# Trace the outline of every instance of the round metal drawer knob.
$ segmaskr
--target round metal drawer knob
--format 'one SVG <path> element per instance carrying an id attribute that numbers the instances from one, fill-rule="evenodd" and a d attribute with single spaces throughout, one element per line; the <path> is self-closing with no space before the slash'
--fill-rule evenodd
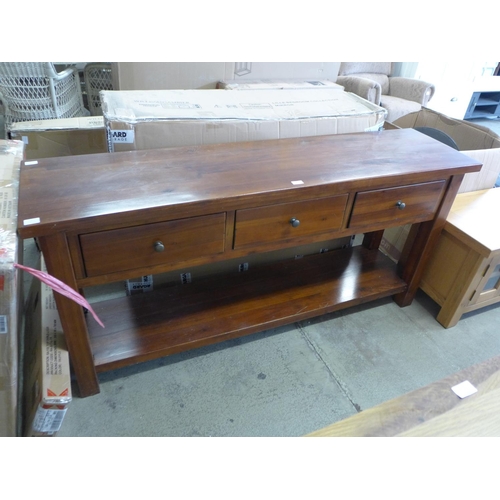
<path id="1" fill-rule="evenodd" d="M 157 252 L 162 252 L 166 249 L 165 248 L 164 244 L 160 241 L 156 241 L 154 244 L 154 250 Z"/>
<path id="2" fill-rule="evenodd" d="M 296 219 L 297 218 L 292 218 L 290 221 L 290 222 L 293 228 L 294 227 L 298 227 L 300 224 L 300 220 Z"/>
<path id="3" fill-rule="evenodd" d="M 406 206 L 406 204 L 404 202 L 400 201 L 399 200 L 396 204 L 396 208 L 397 207 L 401 210 L 403 210 Z"/>

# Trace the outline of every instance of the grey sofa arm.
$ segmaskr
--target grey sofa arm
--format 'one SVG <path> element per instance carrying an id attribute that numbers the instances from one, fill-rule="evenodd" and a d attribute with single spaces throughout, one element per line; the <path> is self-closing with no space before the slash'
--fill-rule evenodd
<path id="1" fill-rule="evenodd" d="M 381 97 L 381 85 L 375 81 L 366 78 L 351 76 L 338 76 L 336 82 L 338 84 L 343 86 L 346 92 L 351 92 L 375 104 L 379 105 Z"/>
<path id="2" fill-rule="evenodd" d="M 389 77 L 390 93 L 391 96 L 397 97 L 416 102 L 424 106 L 428 103 L 434 94 L 435 90 L 435 86 L 427 82 L 421 80 L 403 77 Z"/>

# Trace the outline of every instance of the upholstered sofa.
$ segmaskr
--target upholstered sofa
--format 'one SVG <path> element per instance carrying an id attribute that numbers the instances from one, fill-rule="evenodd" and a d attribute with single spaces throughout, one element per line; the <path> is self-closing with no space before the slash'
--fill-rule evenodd
<path id="1" fill-rule="evenodd" d="M 434 85 L 424 81 L 411 78 L 392 76 L 394 69 L 394 63 L 388 62 L 341 62 L 336 83 L 343 86 L 347 92 L 351 92 L 386 109 L 388 114 L 386 120 L 392 122 L 404 115 L 418 111 L 430 101 L 435 91 Z"/>

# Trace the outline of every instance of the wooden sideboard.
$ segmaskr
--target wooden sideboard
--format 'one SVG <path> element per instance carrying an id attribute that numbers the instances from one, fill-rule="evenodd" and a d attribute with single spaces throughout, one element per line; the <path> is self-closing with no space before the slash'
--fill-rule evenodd
<path id="1" fill-rule="evenodd" d="M 391 295 L 401 307 L 412 303 L 423 271 L 465 173 L 481 170 L 478 162 L 412 129 L 351 134 L 54 158 L 21 165 L 18 232 L 21 238 L 37 238 L 50 273 L 76 290 L 140 276 L 224 261 L 363 233 L 363 245 L 272 263 L 254 271 L 209 277 L 187 286 L 166 287 L 147 293 L 100 302 L 92 306 L 105 325 L 104 330 L 76 303 L 56 293 L 56 300 L 81 397 L 99 393 L 98 372 L 113 369 L 286 324 Z M 384 228 L 413 223 L 400 263 L 395 264 L 378 250 Z"/>

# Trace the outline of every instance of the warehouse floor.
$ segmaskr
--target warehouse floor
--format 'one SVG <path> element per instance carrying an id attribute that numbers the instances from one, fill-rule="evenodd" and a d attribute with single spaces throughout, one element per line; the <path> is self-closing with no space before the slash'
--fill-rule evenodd
<path id="1" fill-rule="evenodd" d="M 445 329 L 435 320 L 439 307 L 421 291 L 411 306 L 400 308 L 390 298 L 298 323 L 122 369 L 100 374 L 101 394 L 81 399 L 75 386 L 73 397 L 58 437 L 128 436 L 301 436 L 387 400 L 428 384 L 469 366 L 500 354 L 500 306 L 493 306 L 465 315 L 456 327 Z M 32 240 L 25 242 L 25 264 L 33 264 L 37 251 Z"/>

